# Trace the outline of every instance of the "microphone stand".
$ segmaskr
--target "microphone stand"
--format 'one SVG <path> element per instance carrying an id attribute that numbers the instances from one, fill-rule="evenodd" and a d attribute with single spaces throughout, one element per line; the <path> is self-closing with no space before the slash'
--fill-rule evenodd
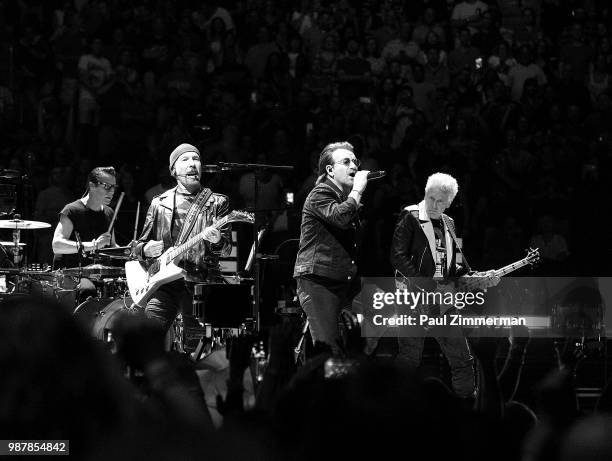
<path id="1" fill-rule="evenodd" d="M 254 278 L 252 312 L 254 321 L 255 331 L 258 332 L 261 330 L 260 305 L 261 282 L 260 273 L 261 267 L 260 260 L 266 259 L 265 255 L 259 254 L 259 230 L 257 224 L 257 212 L 266 211 L 257 209 L 259 180 L 257 176 L 257 172 L 266 170 L 271 171 L 292 171 L 294 166 L 250 163 L 243 164 L 235 163 L 219 162 L 216 167 L 208 172 L 237 171 L 243 170 L 248 171 L 252 171 L 254 179 L 253 184 L 253 195 L 254 199 L 252 212 L 255 214 L 255 225 L 253 225 L 253 243 L 252 252 L 254 256 Z"/>
<path id="2" fill-rule="evenodd" d="M 13 242 L 13 261 L 14 267 L 19 267 L 21 263 L 22 259 L 19 254 L 20 232 L 19 228 L 15 227 L 12 232 Z M 21 214 L 14 214 L 12 219 L 21 219 Z"/>
<path id="3" fill-rule="evenodd" d="M 78 275 L 79 281 L 82 277 L 82 263 L 84 248 L 78 231 L 74 231 L 77 244 L 78 268 Z"/>

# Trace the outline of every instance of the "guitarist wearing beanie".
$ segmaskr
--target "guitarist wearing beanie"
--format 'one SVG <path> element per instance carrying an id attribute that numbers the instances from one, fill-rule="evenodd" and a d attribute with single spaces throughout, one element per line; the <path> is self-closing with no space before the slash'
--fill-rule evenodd
<path id="1" fill-rule="evenodd" d="M 217 283 L 222 280 L 219 264 L 219 257 L 228 255 L 231 251 L 231 230 L 229 224 L 219 229 L 212 225 L 215 221 L 229 212 L 229 200 L 227 196 L 215 193 L 201 184 L 202 167 L 199 150 L 193 145 L 184 143 L 174 148 L 169 158 L 169 166 L 171 174 L 177 181 L 177 186 L 155 197 L 148 210 L 143 231 L 134 249 L 135 256 L 144 264 L 156 264 L 155 259 L 171 247 L 177 247 L 182 244 L 189 244 L 188 240 L 199 233 L 204 237 L 188 249 L 177 264 L 184 270 L 181 277 L 159 287 L 146 302 L 145 312 L 147 316 L 161 322 L 167 331 L 179 312 L 191 313 L 192 294 L 184 281 Z"/>

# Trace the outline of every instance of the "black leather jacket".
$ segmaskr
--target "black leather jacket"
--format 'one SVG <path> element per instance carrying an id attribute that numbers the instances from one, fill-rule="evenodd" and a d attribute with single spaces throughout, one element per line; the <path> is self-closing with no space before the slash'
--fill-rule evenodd
<path id="1" fill-rule="evenodd" d="M 306 199 L 303 209 L 299 250 L 297 255 L 294 273 L 294 277 L 313 275 L 339 281 L 350 281 L 354 279 L 357 273 L 356 257 L 357 251 L 357 234 L 359 226 L 358 211 L 358 203 L 352 198 L 347 196 L 327 177 L 325 180 L 315 186 Z"/>
<path id="2" fill-rule="evenodd" d="M 404 210 L 401 215 L 395 228 L 391 247 L 390 258 L 392 266 L 401 273 L 404 277 L 424 277 L 431 278 L 435 273 L 435 262 L 429 244 L 427 237 L 422 229 L 420 220 L 409 211 Z M 451 263 L 449 267 L 449 277 L 458 275 L 455 254 L 453 250 Z M 450 217 L 446 216 L 449 222 L 454 226 L 454 223 Z"/>
<path id="3" fill-rule="evenodd" d="M 144 227 L 135 249 L 135 254 L 141 261 L 145 260 L 143 249 L 147 242 L 151 240 L 162 240 L 164 244 L 164 251 L 173 246 L 171 235 L 176 191 L 175 187 L 153 198 L 152 202 L 148 210 Z M 231 251 L 231 226 L 227 225 L 222 230 L 221 240 L 216 244 L 212 244 L 204 240 L 186 252 L 182 259 L 182 266 L 198 280 L 198 273 L 208 280 L 209 276 L 220 276 L 219 265 L 219 257 L 228 255 Z M 212 193 L 199 216 L 190 235 L 194 235 L 213 223 L 214 219 L 227 214 L 229 207 L 229 201 L 227 196 L 220 194 Z"/>

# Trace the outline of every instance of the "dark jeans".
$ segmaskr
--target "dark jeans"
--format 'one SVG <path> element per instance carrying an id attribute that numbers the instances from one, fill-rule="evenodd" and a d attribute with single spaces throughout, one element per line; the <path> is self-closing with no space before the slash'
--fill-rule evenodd
<path id="1" fill-rule="evenodd" d="M 341 282 L 319 277 L 297 277 L 297 292 L 301 306 L 307 315 L 311 335 L 313 342 L 320 341 L 330 346 L 336 355 L 340 350 L 341 338 L 339 324 L 339 315 L 343 309 L 350 309 L 353 298 L 358 292 L 359 282 Z"/>
<path id="2" fill-rule="evenodd" d="M 192 302 L 193 298 L 192 294 L 187 288 L 184 280 L 181 279 L 162 286 L 159 290 L 156 291 L 145 307 L 145 313 L 148 317 L 160 322 L 163 326 L 165 331 L 168 331 L 179 312 L 190 314 L 192 313 Z"/>
<path id="3" fill-rule="evenodd" d="M 445 327 L 434 327 L 429 331 L 429 336 L 435 338 L 449 363 L 451 369 L 452 383 L 453 388 L 456 394 L 461 397 L 472 397 L 475 389 L 475 377 L 473 367 L 473 358 L 466 338 L 462 336 L 443 334 Z M 421 362 L 425 337 L 398 337 L 399 349 L 397 358 L 405 363 L 411 368 L 417 369 Z"/>

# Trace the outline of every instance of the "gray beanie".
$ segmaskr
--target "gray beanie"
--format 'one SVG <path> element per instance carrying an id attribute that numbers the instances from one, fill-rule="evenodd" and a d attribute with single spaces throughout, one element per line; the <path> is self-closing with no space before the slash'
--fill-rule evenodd
<path id="1" fill-rule="evenodd" d="M 199 150 L 194 146 L 190 144 L 184 143 L 178 146 L 174 149 L 170 155 L 169 160 L 169 168 L 171 172 L 175 163 L 182 154 L 189 152 L 194 152 L 200 155 Z"/>

